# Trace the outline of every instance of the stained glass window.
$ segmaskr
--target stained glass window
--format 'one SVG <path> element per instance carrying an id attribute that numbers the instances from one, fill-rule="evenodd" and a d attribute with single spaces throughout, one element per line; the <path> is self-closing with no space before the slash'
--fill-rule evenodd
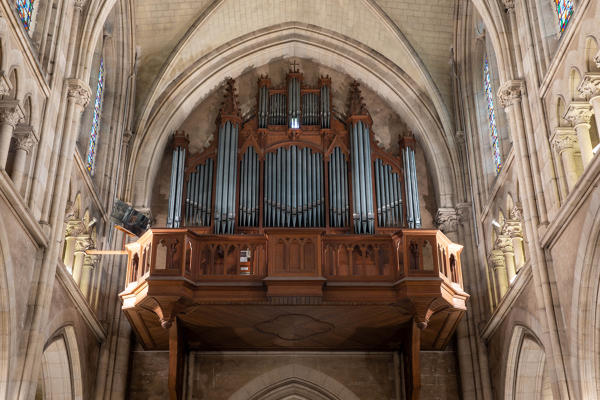
<path id="1" fill-rule="evenodd" d="M 496 122 L 495 110 L 493 96 L 493 90 L 490 75 L 488 59 L 486 55 L 484 62 L 484 86 L 488 111 L 488 116 L 490 131 L 492 146 L 492 153 L 497 173 L 502 169 L 502 162 Z"/>
<path id="2" fill-rule="evenodd" d="M 87 155 L 86 166 L 89 172 L 93 174 L 95 163 L 96 147 L 100 125 L 100 121 L 102 112 L 104 84 L 104 67 L 103 60 L 101 58 L 98 76 L 98 80 L 94 106 L 93 118 Z"/>
<path id="3" fill-rule="evenodd" d="M 573 0 L 555 0 L 558 17 L 559 18 L 560 32 L 564 32 L 573 13 Z"/>
<path id="4" fill-rule="evenodd" d="M 16 8 L 20 18 L 25 28 L 29 30 L 31 25 L 34 6 L 34 0 L 16 0 Z"/>

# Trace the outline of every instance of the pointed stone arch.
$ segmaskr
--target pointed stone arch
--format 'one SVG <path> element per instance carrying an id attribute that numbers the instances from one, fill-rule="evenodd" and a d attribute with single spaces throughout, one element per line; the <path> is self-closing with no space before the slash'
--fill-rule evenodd
<path id="1" fill-rule="evenodd" d="M 231 396 L 228 400 L 278 400 L 282 398 L 287 399 L 289 395 L 291 399 L 305 400 L 359 400 L 359 398 L 341 383 L 320 371 L 298 364 L 290 364 L 283 367 L 277 368 L 263 374 L 252 380 L 242 387 Z"/>

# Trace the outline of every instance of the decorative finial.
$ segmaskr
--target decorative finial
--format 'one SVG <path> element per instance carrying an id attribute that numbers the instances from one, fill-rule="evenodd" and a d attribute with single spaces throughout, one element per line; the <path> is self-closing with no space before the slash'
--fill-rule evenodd
<path id="1" fill-rule="evenodd" d="M 232 115 L 239 116 L 239 104 L 237 99 L 237 95 L 235 85 L 235 80 L 229 77 L 226 81 L 225 96 L 220 113 L 222 115 Z"/>
<path id="2" fill-rule="evenodd" d="M 350 115 L 367 115 L 369 114 L 365 104 L 364 105 L 363 99 L 359 85 L 358 81 L 354 81 L 351 85 L 350 94 L 350 105 L 349 109 Z"/>

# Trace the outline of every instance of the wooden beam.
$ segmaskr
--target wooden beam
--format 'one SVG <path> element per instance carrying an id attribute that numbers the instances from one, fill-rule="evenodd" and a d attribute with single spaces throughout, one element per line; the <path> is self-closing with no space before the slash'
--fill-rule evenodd
<path id="1" fill-rule="evenodd" d="M 169 328 L 169 369 L 168 384 L 170 400 L 182 400 L 183 396 L 183 374 L 185 354 L 185 339 L 183 333 L 183 327 L 179 319 L 177 316 Z"/>
<path id="2" fill-rule="evenodd" d="M 403 337 L 403 356 L 406 400 L 418 400 L 420 395 L 421 382 L 420 359 L 420 331 L 414 318 L 407 324 Z"/>
<path id="3" fill-rule="evenodd" d="M 84 252 L 88 255 L 126 255 L 128 254 L 126 250 L 103 250 L 89 249 Z"/>

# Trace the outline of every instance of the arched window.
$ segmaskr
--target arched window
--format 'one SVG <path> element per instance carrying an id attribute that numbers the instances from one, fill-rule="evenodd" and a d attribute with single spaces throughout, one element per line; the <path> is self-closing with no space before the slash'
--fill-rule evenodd
<path id="1" fill-rule="evenodd" d="M 558 14 L 559 23 L 560 31 L 564 32 L 573 13 L 573 0 L 555 0 L 557 14 Z"/>
<path id="2" fill-rule="evenodd" d="M 31 26 L 33 14 L 34 6 L 34 0 L 16 0 L 16 8 L 20 18 L 25 28 L 25 29 L 29 31 Z"/>
<path id="3" fill-rule="evenodd" d="M 86 166 L 89 172 L 93 174 L 94 170 L 96 153 L 96 148 L 99 130 L 100 128 L 100 121 L 102 112 L 104 85 L 104 66 L 103 59 L 101 59 L 99 68 L 97 88 L 95 97 L 93 117 L 91 129 L 86 161 Z"/>
<path id="4" fill-rule="evenodd" d="M 492 154 L 497 174 L 501 170 L 502 164 L 501 153 L 498 134 L 493 96 L 493 89 L 490 76 L 490 70 L 487 56 L 484 57 L 484 70 L 483 79 L 488 111 L 488 116 L 491 140 L 492 148 Z"/>

